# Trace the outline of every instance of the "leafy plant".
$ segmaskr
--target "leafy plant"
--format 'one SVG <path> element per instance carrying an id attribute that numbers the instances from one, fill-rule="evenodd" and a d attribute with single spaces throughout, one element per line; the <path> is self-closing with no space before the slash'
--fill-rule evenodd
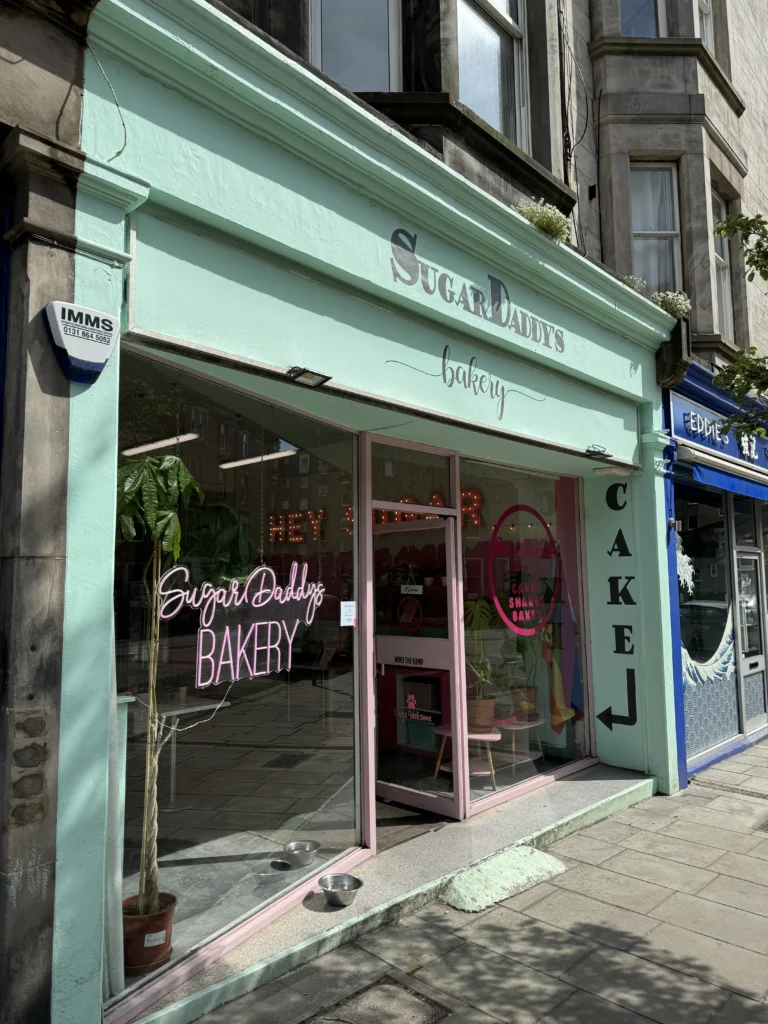
<path id="1" fill-rule="evenodd" d="M 145 592 L 149 609 L 148 680 L 145 790 L 139 887 L 137 906 L 139 915 L 156 913 L 161 909 L 158 883 L 157 826 L 158 807 L 157 784 L 160 753 L 173 732 L 173 727 L 166 727 L 166 716 L 158 714 L 156 689 L 160 639 L 159 600 L 157 590 L 165 556 L 178 560 L 182 539 L 179 510 L 187 507 L 194 496 L 201 503 L 204 499 L 203 492 L 179 457 L 167 455 L 124 461 L 118 468 L 117 519 L 118 539 L 132 540 L 139 536 L 152 540 L 152 553 L 144 571 Z M 151 572 L 151 586 L 146 580 Z"/>
<path id="2" fill-rule="evenodd" d="M 691 310 L 691 303 L 686 293 L 682 292 L 668 292 L 654 292 L 650 297 L 650 301 L 657 305 L 671 316 L 679 320 L 689 315 Z"/>
<path id="3" fill-rule="evenodd" d="M 741 214 L 733 214 L 715 226 L 715 234 L 728 238 L 738 238 L 747 270 L 747 279 L 752 282 L 757 274 L 765 281 L 768 281 L 768 221 L 761 213 L 751 218 Z"/>
<path id="4" fill-rule="evenodd" d="M 523 217 L 558 242 L 566 242 L 570 237 L 570 223 L 568 217 L 551 204 L 545 203 L 543 199 L 537 202 L 529 199 L 524 199 L 515 206 L 516 211 Z"/>
<path id="5" fill-rule="evenodd" d="M 465 656 L 467 664 L 476 677 L 477 682 L 475 687 L 478 697 L 482 697 L 485 691 L 490 687 L 494 673 L 494 666 L 486 654 L 482 631 L 488 629 L 499 629 L 503 625 L 494 604 L 486 598 L 479 599 L 466 601 L 464 605 L 465 623 L 467 634 L 465 645 Z"/>

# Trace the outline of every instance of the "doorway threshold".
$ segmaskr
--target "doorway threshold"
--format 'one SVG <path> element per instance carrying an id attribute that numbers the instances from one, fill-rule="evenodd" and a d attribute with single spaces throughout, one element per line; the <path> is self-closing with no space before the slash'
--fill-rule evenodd
<path id="1" fill-rule="evenodd" d="M 604 819 L 652 796 L 657 787 L 655 778 L 600 763 L 462 821 L 451 821 L 383 851 L 361 864 L 356 873 L 365 883 L 352 907 L 328 908 L 320 894 L 315 893 L 192 977 L 132 1019 L 145 1024 L 190 1024 L 206 1013 L 264 985 L 338 947 L 414 911 L 440 896 L 453 879 L 474 865 L 520 844 L 543 849 L 572 833 Z"/>

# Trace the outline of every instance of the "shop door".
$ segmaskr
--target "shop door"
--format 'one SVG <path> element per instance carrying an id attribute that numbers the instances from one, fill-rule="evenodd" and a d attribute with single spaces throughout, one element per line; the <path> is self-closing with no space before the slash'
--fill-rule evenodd
<path id="1" fill-rule="evenodd" d="M 455 638 L 456 565 L 455 544 L 455 518 L 438 516 L 409 520 L 397 512 L 398 521 L 387 521 L 392 514 L 378 512 L 373 527 L 374 619 L 374 649 L 376 669 L 376 796 L 460 818 L 461 776 L 465 761 L 459 752 L 464 733 L 457 704 Z"/>
<path id="2" fill-rule="evenodd" d="M 760 583 L 760 561 L 758 555 L 738 553 L 736 562 L 741 685 L 743 689 L 744 731 L 749 733 L 766 720 L 764 640 L 762 629 L 763 615 L 761 606 L 762 594 Z"/>

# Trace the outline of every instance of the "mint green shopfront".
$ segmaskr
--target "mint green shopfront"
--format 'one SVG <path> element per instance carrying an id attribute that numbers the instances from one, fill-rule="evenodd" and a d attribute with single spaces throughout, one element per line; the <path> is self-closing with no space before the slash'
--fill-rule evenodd
<path id="1" fill-rule="evenodd" d="M 677 787 L 661 419 L 654 355 L 673 325 L 668 317 L 572 250 L 555 243 L 344 94 L 203 3 L 101 0 L 90 23 L 86 76 L 82 143 L 88 159 L 78 184 L 75 301 L 123 315 L 120 348 L 96 383 L 71 389 L 67 569 L 57 844 L 53 1004 L 56 1023 L 127 1022 L 311 891 L 322 872 L 348 869 L 388 845 L 388 806 L 459 820 L 600 761 L 655 776 L 662 793 Z M 177 898 L 171 953 L 137 973 L 124 971 L 121 902 L 137 891 L 144 807 L 147 682 L 146 539 L 114 541 L 118 461 L 179 455 L 205 495 L 181 511 L 182 553 L 163 564 L 156 701 L 169 731 L 158 779 L 159 888 Z M 315 845 L 309 864 L 298 864 L 283 848 L 305 838 Z M 248 600 L 202 604 L 203 582 Z"/>

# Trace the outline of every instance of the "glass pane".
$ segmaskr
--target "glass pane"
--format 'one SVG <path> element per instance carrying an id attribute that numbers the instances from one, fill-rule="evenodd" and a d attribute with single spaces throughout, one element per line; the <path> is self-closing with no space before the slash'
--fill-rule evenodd
<path id="1" fill-rule="evenodd" d="M 437 508 L 451 506 L 449 459 L 444 456 L 412 449 L 373 443 L 371 448 L 372 495 L 374 500 L 433 506 Z M 395 521 L 418 518 L 414 514 L 390 513 L 389 520 Z M 378 519 L 384 519 L 384 515 L 377 515 Z"/>
<path id="2" fill-rule="evenodd" d="M 742 658 L 758 657 L 762 652 L 759 598 L 759 576 L 757 559 L 739 557 L 737 564 L 739 618 L 742 652 Z"/>
<path id="3" fill-rule="evenodd" d="M 712 8 L 710 0 L 699 0 L 699 21 L 700 37 L 706 46 L 714 52 L 714 30 Z"/>
<path id="4" fill-rule="evenodd" d="M 728 547 L 723 494 L 676 484 L 677 562 L 687 754 L 690 758 L 739 733 L 740 729 L 737 682 L 735 668 L 733 627 L 730 606 L 727 552 Z"/>
<path id="5" fill-rule="evenodd" d="M 510 469 L 461 460 L 461 492 L 472 491 L 482 500 L 476 516 L 465 515 L 462 535 L 463 557 L 465 652 L 469 731 L 472 799 L 479 799 L 494 791 L 488 763 L 492 762 L 497 790 L 506 788 L 586 755 L 587 743 L 585 724 L 586 698 L 582 659 L 577 503 L 574 483 L 571 479 L 550 480 Z"/>
<path id="6" fill-rule="evenodd" d="M 677 287 L 676 262 L 676 247 L 674 238 L 640 238 L 636 237 L 633 242 L 634 250 L 634 274 L 647 282 L 648 294 L 658 291 L 674 291 Z"/>
<path id="7" fill-rule="evenodd" d="M 396 524 L 380 531 L 374 526 L 375 633 L 379 636 L 427 637 L 449 639 L 448 599 L 448 583 L 446 571 L 445 529 L 436 527 L 416 531 L 396 529 Z"/>
<path id="8" fill-rule="evenodd" d="M 181 553 L 178 562 L 155 547 L 139 523 L 135 539 L 122 540 L 116 547 L 115 612 L 118 693 L 134 698 L 128 705 L 123 878 L 114 881 L 126 899 L 137 894 L 145 807 L 145 772 L 149 716 L 167 743 L 149 752 L 158 758 L 159 889 L 178 897 L 172 939 L 174 959 L 260 905 L 279 896 L 360 842 L 355 756 L 357 678 L 355 629 L 341 625 L 343 602 L 355 602 L 355 440 L 351 435 L 190 374 L 123 352 L 120 370 L 120 436 L 121 466 L 165 472 L 161 459 L 178 456 L 194 477 L 205 500 L 194 490 L 187 507 L 179 508 Z M 196 607 L 180 599 L 205 583 L 251 599 Z M 287 841 L 312 840 L 319 845 L 309 864 L 274 864 Z M 160 618 L 152 606 L 153 575 L 160 579 Z M 157 658 L 151 658 L 153 631 L 157 637 Z"/>
<path id="9" fill-rule="evenodd" d="M 718 223 L 725 220 L 727 215 L 726 205 L 714 191 L 712 193 L 712 205 L 713 227 L 716 227 Z M 715 234 L 714 239 L 715 253 L 724 261 L 728 261 L 728 242 L 726 238 L 720 235 Z"/>
<path id="10" fill-rule="evenodd" d="M 506 15 L 515 22 L 519 22 L 519 0 L 489 0 L 493 6 Z"/>
<path id="11" fill-rule="evenodd" d="M 458 0 L 459 99 L 493 127 L 512 138 L 516 137 L 516 126 L 513 86 L 513 44 L 509 35 L 485 16 L 468 0 Z"/>
<path id="12" fill-rule="evenodd" d="M 621 15 L 622 35 L 632 37 L 658 37 L 658 25 L 656 5 L 656 0 L 621 0 Z"/>
<path id="13" fill-rule="evenodd" d="M 732 340 L 734 332 L 733 327 L 733 316 L 731 298 L 731 286 L 729 266 L 716 266 L 717 303 L 718 309 L 717 328 L 724 338 Z"/>
<path id="14" fill-rule="evenodd" d="M 737 546 L 756 547 L 755 502 L 751 499 L 734 494 L 733 499 L 734 527 Z"/>
<path id="15" fill-rule="evenodd" d="M 389 0 L 321 0 L 321 36 L 322 70 L 351 91 L 390 91 L 389 16 Z"/>
<path id="16" fill-rule="evenodd" d="M 671 168 L 643 168 L 635 166 L 631 170 L 630 180 L 632 219 L 632 232 L 661 232 L 678 230 L 675 212 L 674 191 L 674 176 Z"/>

